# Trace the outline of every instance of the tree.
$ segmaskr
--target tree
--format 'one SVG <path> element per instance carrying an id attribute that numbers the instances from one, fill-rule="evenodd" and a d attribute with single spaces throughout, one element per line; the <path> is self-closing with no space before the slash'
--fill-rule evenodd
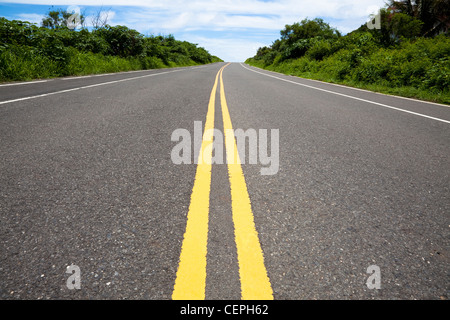
<path id="1" fill-rule="evenodd" d="M 433 36 L 448 28 L 449 23 L 450 25 L 450 5 L 449 0 L 406 0 L 400 1 L 390 0 L 387 6 L 397 13 L 402 13 L 414 18 L 418 19 L 423 22 L 421 29 L 421 35 L 426 36 Z"/>
<path id="2" fill-rule="evenodd" d="M 260 47 L 257 51 L 255 58 L 257 59 L 261 59 L 263 57 L 271 51 L 271 48 L 269 48 L 266 46 L 262 47 Z"/>
<path id="3" fill-rule="evenodd" d="M 397 4 L 397 7 L 390 5 L 380 10 L 381 29 L 369 29 L 366 24 L 363 25 L 359 28 L 351 33 L 369 32 L 381 44 L 386 47 L 396 44 L 402 41 L 403 38 L 408 39 L 413 39 L 422 36 L 422 28 L 424 23 L 419 19 L 412 15 L 407 14 L 407 12 L 412 12 L 414 7 L 405 2 L 401 4 Z"/>
<path id="4" fill-rule="evenodd" d="M 424 23 L 420 20 L 403 13 L 394 14 L 388 24 L 388 31 L 394 39 L 407 38 L 415 38 L 421 35 L 421 30 Z"/>
<path id="5" fill-rule="evenodd" d="M 96 29 L 102 28 L 107 26 L 109 17 L 109 10 L 104 10 L 102 6 L 92 17 L 91 20 L 93 28 Z"/>
<path id="6" fill-rule="evenodd" d="M 144 38 L 142 34 L 135 30 L 129 28 L 125 26 L 111 26 L 107 25 L 106 27 L 96 30 L 95 34 L 103 38 L 109 44 L 110 50 L 110 54 L 119 56 L 124 57 L 133 56 L 137 56 L 144 52 Z"/>
<path id="7" fill-rule="evenodd" d="M 54 29 L 63 27 L 67 27 L 71 22 L 68 20 L 73 16 L 74 12 L 71 12 L 61 9 L 62 8 L 54 10 L 49 10 L 47 14 L 42 20 L 41 24 L 42 26 L 50 29 Z M 79 19 L 80 19 L 79 23 L 83 26 L 85 22 L 85 18 L 84 14 L 79 14 Z"/>
<path id="8" fill-rule="evenodd" d="M 320 18 L 316 18 L 313 20 L 304 19 L 299 24 L 298 22 L 291 25 L 286 25 L 284 29 L 280 31 L 281 36 L 281 40 L 285 40 L 289 45 L 302 39 L 308 39 L 320 36 L 325 39 L 337 38 L 341 36 L 340 32 L 332 27 L 327 23 L 326 23 Z"/>
<path id="9" fill-rule="evenodd" d="M 42 26 L 50 29 L 54 29 L 60 26 L 62 26 L 63 22 L 63 12 L 60 11 L 61 9 L 57 10 L 50 10 L 47 14 L 45 18 L 43 18 L 42 22 Z"/>

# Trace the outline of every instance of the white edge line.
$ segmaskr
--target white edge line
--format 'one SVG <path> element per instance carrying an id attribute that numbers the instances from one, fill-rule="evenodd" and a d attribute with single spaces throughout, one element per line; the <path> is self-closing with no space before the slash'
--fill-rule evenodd
<path id="1" fill-rule="evenodd" d="M 100 86 L 110 84 L 116 83 L 133 80 L 141 78 L 149 77 L 159 75 L 177 72 L 185 70 L 189 70 L 187 69 L 176 69 L 178 70 L 174 70 L 146 75 L 130 78 L 99 83 L 97 84 L 89 85 L 75 88 L 58 91 L 32 96 L 21 98 L 3 101 L 0 101 L 0 105 L 16 102 L 21 101 L 42 97 L 69 92 L 84 89 Z"/>
<path id="2" fill-rule="evenodd" d="M 30 84 L 41 83 L 51 81 L 53 80 L 40 80 L 38 81 L 34 81 L 24 82 L 14 83 L 0 84 L 0 87 L 8 86 L 25 85 Z"/>
<path id="3" fill-rule="evenodd" d="M 450 124 L 450 121 L 449 121 L 442 119 L 433 117 L 418 113 L 398 108 L 380 103 L 344 94 L 308 85 L 285 79 L 271 75 L 266 74 L 262 72 L 256 71 L 246 67 L 241 63 L 241 66 L 246 69 L 253 72 L 257 73 L 280 80 L 294 84 L 310 88 L 337 95 L 357 100 L 373 104 L 403 112 L 423 117 Z"/>
<path id="4" fill-rule="evenodd" d="M 50 81 L 54 81 L 55 79 L 59 79 L 63 81 L 81 79 L 95 77 L 99 77 L 112 75 L 125 74 L 140 72 L 151 71 L 160 70 L 162 69 L 148 69 L 144 70 L 136 70 L 120 72 L 107 73 L 99 74 L 94 74 L 82 76 L 76 76 L 66 77 L 51 79 L 35 81 L 31 81 L 15 83 L 10 83 L 0 84 L 0 87 L 7 86 L 25 85 L 30 84 L 41 83 Z M 205 64 L 207 65 L 192 66 L 182 67 L 177 67 L 182 69 L 179 70 L 188 69 L 192 69 L 190 70 L 197 69 L 206 67 L 210 64 Z M 60 91 L 63 92 L 65 91 Z"/>
<path id="5" fill-rule="evenodd" d="M 270 70 L 262 69 L 261 68 L 252 66 L 252 67 L 257 68 L 264 71 L 286 76 L 308 81 L 312 81 L 328 85 L 331 85 L 341 87 L 347 89 L 355 90 L 374 94 L 381 95 L 388 97 L 408 100 L 420 103 L 423 103 L 450 108 L 450 105 L 429 101 L 416 99 L 407 97 L 404 97 L 392 94 L 387 94 L 379 92 L 348 86 L 335 83 L 329 82 L 313 79 L 304 78 L 292 75 L 289 75 L 274 71 Z"/>
<path id="6" fill-rule="evenodd" d="M 399 96 L 391 94 L 387 94 L 379 92 L 372 91 L 365 89 L 357 88 L 339 84 L 335 83 L 320 81 L 320 80 L 301 78 L 302 79 L 310 81 L 314 81 L 317 82 L 331 85 L 341 87 L 347 89 L 356 90 L 369 93 L 380 95 L 388 97 L 393 98 L 403 99 L 416 102 L 421 103 L 429 104 L 443 107 L 450 108 L 450 105 L 447 105 L 430 101 L 421 100 L 412 98 Z"/>
<path id="7" fill-rule="evenodd" d="M 94 75 L 89 75 L 85 76 L 79 76 L 73 77 L 61 78 L 62 81 L 71 80 L 82 79 L 87 78 L 94 77 Z"/>

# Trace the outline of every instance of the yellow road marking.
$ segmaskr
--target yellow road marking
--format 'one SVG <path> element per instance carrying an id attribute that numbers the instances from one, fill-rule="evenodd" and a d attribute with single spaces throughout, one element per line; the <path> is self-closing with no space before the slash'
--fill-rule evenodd
<path id="1" fill-rule="evenodd" d="M 255 225 L 249 196 L 241 165 L 225 95 L 222 73 L 223 73 L 223 68 L 220 72 L 220 95 L 225 136 L 225 140 L 232 204 L 232 212 L 235 231 L 235 238 L 238 256 L 239 270 L 241 285 L 241 296 L 243 300 L 273 300 L 273 294 L 271 286 L 264 263 L 263 255 Z"/>
<path id="2" fill-rule="evenodd" d="M 211 177 L 211 169 L 215 100 L 219 80 L 220 78 L 220 97 L 225 135 L 225 140 L 232 204 L 232 212 L 235 231 L 235 238 L 237 250 L 241 285 L 241 297 L 245 300 L 266 300 L 273 299 L 272 288 L 264 264 L 263 254 L 255 227 L 251 204 L 238 153 L 232 125 L 225 96 L 222 73 L 227 64 L 220 69 L 216 76 L 210 98 L 201 148 L 198 158 L 198 164 L 187 219 L 186 229 L 180 255 L 180 259 L 172 299 L 177 300 L 205 300 L 208 223 Z"/>
<path id="3" fill-rule="evenodd" d="M 204 132 L 194 184 L 191 196 L 191 201 L 187 217 L 187 225 L 181 250 L 179 266 L 175 283 L 172 299 L 177 300 L 203 300 L 205 296 L 206 270 L 207 241 L 209 204 L 211 177 L 211 165 L 214 119 L 215 99 L 219 74 L 227 66 L 223 66 L 219 71 L 216 76 L 209 102 Z"/>

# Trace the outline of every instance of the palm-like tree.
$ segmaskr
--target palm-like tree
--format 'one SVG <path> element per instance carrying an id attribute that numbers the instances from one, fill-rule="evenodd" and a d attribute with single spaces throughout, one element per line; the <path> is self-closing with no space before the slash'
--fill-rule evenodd
<path id="1" fill-rule="evenodd" d="M 450 23 L 450 0 L 405 0 L 401 1 L 389 0 L 388 6 L 398 12 L 406 14 L 421 20 L 423 22 L 422 33 L 425 36 L 432 36 L 445 30 L 448 30 Z"/>

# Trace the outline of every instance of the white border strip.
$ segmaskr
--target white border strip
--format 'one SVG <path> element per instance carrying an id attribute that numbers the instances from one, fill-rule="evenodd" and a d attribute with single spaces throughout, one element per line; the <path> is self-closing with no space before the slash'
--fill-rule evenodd
<path id="1" fill-rule="evenodd" d="M 24 82 L 12 83 L 0 84 L 0 87 L 9 86 L 25 85 L 30 84 L 42 83 L 44 82 L 53 81 L 51 80 L 41 80 L 39 81 L 34 81 Z"/>
<path id="2" fill-rule="evenodd" d="M 262 72 L 256 71 L 246 67 L 241 63 L 241 65 L 243 68 L 253 72 L 277 79 L 283 81 L 302 86 L 329 93 L 345 97 L 356 100 L 381 106 L 387 108 L 407 113 L 438 121 L 450 124 L 450 121 L 418 113 L 395 107 L 380 103 L 344 94 L 308 85 L 285 79 L 271 75 Z"/>
<path id="3" fill-rule="evenodd" d="M 63 90 L 32 96 L 20 98 L 9 100 L 4 101 L 0 101 L 0 105 L 16 102 L 28 100 L 37 98 L 42 97 L 63 93 L 85 89 L 100 86 L 128 81 L 142 78 L 155 76 L 165 74 L 177 72 L 185 70 L 190 70 L 188 69 L 178 69 L 176 70 L 168 71 L 135 77 L 118 80 L 111 81 L 90 85 Z"/>
<path id="4" fill-rule="evenodd" d="M 336 83 L 328 82 L 314 79 L 304 78 L 297 76 L 285 74 L 278 72 L 270 70 L 262 69 L 261 68 L 252 66 L 252 67 L 268 72 L 281 75 L 295 78 L 307 81 L 311 81 L 316 82 L 323 84 L 341 87 L 347 89 L 365 92 L 373 94 L 380 95 L 388 97 L 393 98 L 403 99 L 420 103 L 424 103 L 443 107 L 450 108 L 450 105 L 429 101 L 406 97 L 396 95 L 392 94 L 387 94 L 383 93 L 355 87 L 353 87 Z"/>
<path id="5" fill-rule="evenodd" d="M 379 92 L 353 87 L 348 86 L 335 83 L 320 81 L 320 80 L 301 78 L 303 80 L 312 81 L 324 84 L 336 86 L 341 87 L 347 89 L 356 90 L 369 93 L 374 94 L 380 95 L 388 97 L 393 98 L 403 99 L 416 102 L 419 103 L 424 103 L 443 107 L 450 108 L 450 105 L 443 104 L 435 102 L 422 100 L 406 97 L 396 95 L 392 94 L 387 94 Z"/>

